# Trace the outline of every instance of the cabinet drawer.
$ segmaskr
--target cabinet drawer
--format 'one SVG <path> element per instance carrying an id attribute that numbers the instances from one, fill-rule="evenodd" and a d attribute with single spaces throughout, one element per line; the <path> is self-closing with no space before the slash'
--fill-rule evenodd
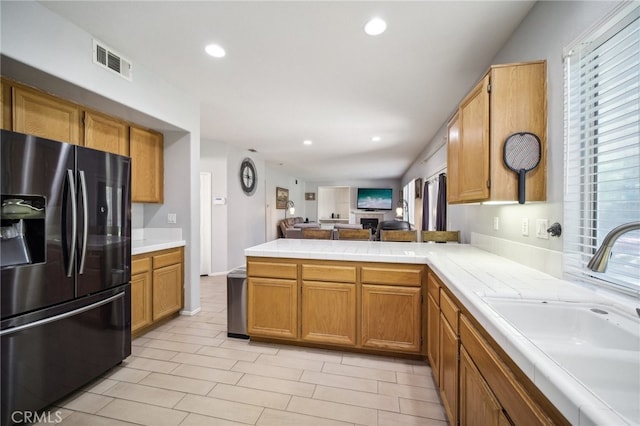
<path id="1" fill-rule="evenodd" d="M 441 289 L 440 294 L 440 308 L 442 313 L 456 334 L 457 336 L 459 329 L 458 321 L 459 315 L 459 309 L 453 301 L 449 297 L 444 290 Z"/>
<path id="2" fill-rule="evenodd" d="M 302 279 L 305 280 L 321 281 L 354 283 L 356 280 L 356 270 L 355 266 L 340 266 L 322 265 L 302 264 Z"/>
<path id="3" fill-rule="evenodd" d="M 175 250 L 170 251 L 157 255 L 153 256 L 153 268 L 155 269 L 164 267 L 170 265 L 180 263 L 182 262 L 182 252 L 179 248 Z"/>
<path id="4" fill-rule="evenodd" d="M 440 304 L 440 284 L 437 279 L 433 273 L 428 273 L 427 278 L 427 288 L 428 294 L 432 297 L 434 302 L 438 307 Z"/>
<path id="5" fill-rule="evenodd" d="M 254 277 L 278 278 L 293 279 L 297 279 L 297 265 L 293 263 L 260 262 L 253 261 L 249 261 L 247 267 L 247 275 Z"/>
<path id="6" fill-rule="evenodd" d="M 361 279 L 362 283 L 395 285 L 410 286 L 421 286 L 422 280 L 422 269 L 400 269 L 368 267 L 362 267 L 361 272 Z"/>
<path id="7" fill-rule="evenodd" d="M 132 275 L 133 275 L 150 271 L 151 269 L 152 260 L 151 257 L 141 257 L 139 258 L 133 257 L 131 262 L 132 266 Z"/>

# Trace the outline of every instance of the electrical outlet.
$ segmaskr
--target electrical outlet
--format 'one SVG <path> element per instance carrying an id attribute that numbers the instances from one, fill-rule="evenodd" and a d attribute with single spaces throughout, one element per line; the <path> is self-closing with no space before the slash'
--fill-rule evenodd
<path id="1" fill-rule="evenodd" d="M 176 224 L 177 222 L 177 215 L 174 213 L 169 213 L 167 219 L 168 223 L 171 224 Z"/>
<path id="2" fill-rule="evenodd" d="M 536 222 L 536 237 L 540 239 L 549 239 L 549 235 L 547 231 L 548 227 L 548 220 L 546 219 L 537 219 Z"/>
<path id="3" fill-rule="evenodd" d="M 494 217 L 493 220 L 493 229 L 497 231 L 498 229 L 499 231 L 499 219 L 498 217 Z"/>
<path id="4" fill-rule="evenodd" d="M 522 218 L 521 223 L 521 232 L 522 236 L 529 236 L 529 219 L 527 218 Z"/>

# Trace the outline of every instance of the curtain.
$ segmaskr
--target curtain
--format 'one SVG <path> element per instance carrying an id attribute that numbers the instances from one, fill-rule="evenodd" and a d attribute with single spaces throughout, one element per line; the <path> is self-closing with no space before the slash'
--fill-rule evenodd
<path id="1" fill-rule="evenodd" d="M 446 216 L 446 204 L 447 200 L 446 191 L 446 175 L 443 173 L 439 175 L 438 182 L 438 193 L 437 197 L 436 218 L 436 231 L 442 231 L 446 230 L 447 217 Z"/>
<path id="2" fill-rule="evenodd" d="M 429 182 L 425 181 L 423 189 L 423 195 L 422 218 L 422 230 L 427 231 L 429 226 L 429 218 L 431 214 L 429 207 Z"/>

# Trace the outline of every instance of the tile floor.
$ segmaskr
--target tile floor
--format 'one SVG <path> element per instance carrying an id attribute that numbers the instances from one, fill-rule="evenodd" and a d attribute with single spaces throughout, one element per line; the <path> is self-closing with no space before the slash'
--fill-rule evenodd
<path id="1" fill-rule="evenodd" d="M 132 354 L 122 364 L 68 398 L 49 408 L 53 420 L 62 417 L 61 425 L 113 426 L 138 424 L 158 426 L 163 425 L 197 426 L 216 425 L 380 425 L 445 425 L 445 415 L 428 365 L 422 362 L 392 358 L 270 344 L 255 343 L 226 337 L 226 277 L 202 277 L 201 298 L 203 311 L 192 317 L 181 316 L 133 341 Z"/>

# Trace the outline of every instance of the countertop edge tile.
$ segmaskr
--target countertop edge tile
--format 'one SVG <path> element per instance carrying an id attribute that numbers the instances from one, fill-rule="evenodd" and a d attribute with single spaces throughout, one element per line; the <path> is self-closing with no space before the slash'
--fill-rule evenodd
<path id="1" fill-rule="evenodd" d="M 186 240 L 153 240 L 145 239 L 143 240 L 132 240 L 132 255 L 136 255 L 178 247 L 182 247 L 186 245 Z"/>

